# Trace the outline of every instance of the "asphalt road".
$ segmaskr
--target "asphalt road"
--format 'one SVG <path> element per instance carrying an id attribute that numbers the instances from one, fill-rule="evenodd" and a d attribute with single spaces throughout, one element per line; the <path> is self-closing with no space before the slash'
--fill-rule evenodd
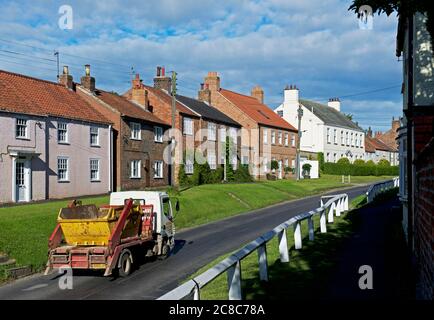
<path id="1" fill-rule="evenodd" d="M 318 208 L 320 195 L 280 204 L 239 215 L 220 221 L 179 232 L 177 236 L 176 246 L 173 254 L 167 260 L 161 261 L 157 260 L 141 263 L 129 277 L 123 278 L 102 277 L 100 273 L 86 272 L 74 273 L 72 290 L 59 290 L 59 274 L 55 273 L 45 276 L 40 274 L 18 280 L 0 288 L 0 299 L 53 299 L 57 300 L 68 299 L 155 299 L 174 288 L 183 280 L 203 266 L 222 255 L 237 249 L 295 215 Z M 360 186 L 345 190 L 351 199 L 367 191 L 368 186 Z M 330 194 L 342 193 L 344 191 L 337 191 Z"/>

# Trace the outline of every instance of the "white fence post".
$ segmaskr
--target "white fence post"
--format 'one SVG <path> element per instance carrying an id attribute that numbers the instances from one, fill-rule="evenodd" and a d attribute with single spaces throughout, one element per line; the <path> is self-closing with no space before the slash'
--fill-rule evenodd
<path id="1" fill-rule="evenodd" d="M 286 233 L 286 229 L 283 229 L 282 231 L 278 233 L 279 248 L 280 256 L 280 260 L 282 263 L 289 262 L 289 254 L 288 250 Z"/>
<path id="2" fill-rule="evenodd" d="M 198 286 L 196 284 L 196 287 L 194 289 L 194 295 L 193 299 L 196 300 L 200 300 L 200 290 Z"/>
<path id="3" fill-rule="evenodd" d="M 265 243 L 260 246 L 259 246 L 257 250 L 258 254 L 259 272 L 261 282 L 262 281 L 268 281 L 268 271 L 267 254 L 266 243 Z"/>
<path id="4" fill-rule="evenodd" d="M 325 208 L 321 211 L 320 216 L 320 229 L 321 233 L 325 233 L 327 232 L 326 221 L 326 210 Z"/>
<path id="5" fill-rule="evenodd" d="M 312 241 L 314 240 L 314 222 L 312 217 L 311 217 L 309 218 L 308 219 L 308 224 L 309 236 L 309 240 Z"/>
<path id="6" fill-rule="evenodd" d="M 240 261 L 237 261 L 236 263 L 227 270 L 227 276 L 229 292 L 228 291 L 229 300 L 241 300 L 242 298 L 241 287 L 241 265 Z"/>
<path id="7" fill-rule="evenodd" d="M 344 210 L 347 211 L 349 210 L 349 202 L 348 202 L 349 200 L 348 195 L 345 195 Z"/>
<path id="8" fill-rule="evenodd" d="M 301 249 L 302 247 L 301 227 L 301 226 L 300 222 L 296 222 L 294 226 L 294 243 L 295 249 Z"/>
<path id="9" fill-rule="evenodd" d="M 341 199 L 338 199 L 336 205 L 336 215 L 338 218 L 341 214 Z"/>
<path id="10" fill-rule="evenodd" d="M 330 207 L 329 210 L 328 217 L 328 221 L 329 223 L 333 223 L 334 219 L 335 203 L 333 202 Z"/>

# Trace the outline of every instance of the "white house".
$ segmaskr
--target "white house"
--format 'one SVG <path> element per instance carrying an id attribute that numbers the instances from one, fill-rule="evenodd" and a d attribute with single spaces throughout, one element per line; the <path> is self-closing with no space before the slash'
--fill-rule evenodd
<path id="1" fill-rule="evenodd" d="M 340 158 L 345 157 L 352 161 L 359 159 L 364 159 L 365 151 L 364 131 L 357 124 L 350 120 L 347 116 L 340 112 L 340 102 L 338 98 L 330 99 L 327 105 L 303 99 L 299 99 L 299 91 L 297 87 L 293 86 L 287 86 L 284 91 L 284 102 L 274 111 L 296 128 L 298 128 L 298 107 L 301 106 L 303 113 L 301 120 L 301 158 L 307 158 L 310 154 L 315 158 L 317 153 L 322 152 L 326 162 L 337 162 Z"/>

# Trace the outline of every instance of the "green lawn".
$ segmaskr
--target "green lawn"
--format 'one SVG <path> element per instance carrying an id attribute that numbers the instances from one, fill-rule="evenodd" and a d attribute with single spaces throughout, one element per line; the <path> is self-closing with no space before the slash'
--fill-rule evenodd
<path id="1" fill-rule="evenodd" d="M 287 233 L 288 246 L 290 250 L 290 263 L 280 263 L 277 238 L 272 239 L 267 245 L 267 252 L 270 282 L 259 282 L 258 253 L 254 252 L 241 261 L 242 289 L 244 299 L 279 299 L 283 296 L 287 299 L 293 298 L 297 300 L 304 299 L 314 299 L 321 296 L 326 284 L 327 276 L 337 261 L 336 253 L 344 243 L 351 235 L 358 222 L 357 215 L 354 211 L 335 218 L 333 224 L 327 224 L 327 233 L 323 234 L 319 233 L 319 216 L 314 216 L 315 234 L 315 240 L 312 242 L 308 240 L 307 220 L 302 222 L 303 249 L 295 250 L 292 232 Z M 203 300 L 228 300 L 227 274 L 223 273 L 212 282 L 202 289 L 200 295 Z M 230 253 L 220 257 L 202 268 L 188 279 L 192 279 L 215 265 L 230 255 Z M 351 207 L 356 208 L 364 201 L 365 197 L 361 196 L 351 201 Z"/>
<path id="2" fill-rule="evenodd" d="M 206 185 L 191 188 L 176 194 L 181 204 L 181 210 L 176 219 L 177 229 L 195 226 L 280 202 L 310 195 L 326 190 L 350 186 L 341 184 L 341 176 L 324 176 L 316 180 L 307 180 L 298 182 L 291 180 L 285 180 L 244 184 Z M 56 219 L 60 208 L 66 206 L 69 201 L 51 201 L 43 203 L 0 208 L 0 252 L 4 252 L 16 260 L 18 266 L 31 265 L 36 272 L 42 270 L 46 262 L 48 238 L 51 234 L 56 224 Z M 352 177 L 352 184 L 365 183 L 386 179 L 391 177 Z M 108 203 L 108 196 L 82 199 L 84 204 L 93 203 L 97 205 Z"/>

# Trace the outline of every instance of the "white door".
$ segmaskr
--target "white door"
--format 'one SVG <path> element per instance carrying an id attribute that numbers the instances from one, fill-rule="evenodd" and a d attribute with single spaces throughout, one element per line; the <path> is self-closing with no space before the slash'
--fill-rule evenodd
<path id="1" fill-rule="evenodd" d="M 16 184 L 15 182 L 16 188 L 16 202 L 30 201 L 30 161 L 21 159 L 18 159 L 16 163 Z"/>
<path id="2" fill-rule="evenodd" d="M 281 159 L 278 164 L 279 164 L 279 179 L 282 179 L 283 165 L 283 163 Z"/>

